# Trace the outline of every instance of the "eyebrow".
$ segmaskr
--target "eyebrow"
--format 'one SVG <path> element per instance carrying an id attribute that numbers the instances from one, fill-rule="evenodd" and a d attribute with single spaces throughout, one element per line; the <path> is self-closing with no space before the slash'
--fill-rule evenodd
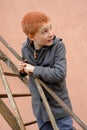
<path id="1" fill-rule="evenodd" d="M 46 27 L 44 27 L 40 30 L 42 31 L 47 30 L 49 26 L 50 27 L 53 25 L 51 24 Z"/>
<path id="2" fill-rule="evenodd" d="M 41 29 L 44 30 L 48 29 L 48 27 L 47 27 L 43 28 Z M 51 27 L 53 25 L 48 26 Z"/>
<path id="3" fill-rule="evenodd" d="M 49 29 L 47 28 L 43 28 L 42 31 Z"/>

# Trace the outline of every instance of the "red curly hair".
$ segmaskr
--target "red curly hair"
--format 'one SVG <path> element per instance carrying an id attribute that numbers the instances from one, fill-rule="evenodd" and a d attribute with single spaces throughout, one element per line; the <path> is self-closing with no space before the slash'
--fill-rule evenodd
<path id="1" fill-rule="evenodd" d="M 28 13 L 23 17 L 22 22 L 22 28 L 24 33 L 28 36 L 30 34 L 32 36 L 36 35 L 35 34 L 41 26 L 43 23 L 47 23 L 50 19 L 47 15 L 41 12 L 30 12 Z"/>

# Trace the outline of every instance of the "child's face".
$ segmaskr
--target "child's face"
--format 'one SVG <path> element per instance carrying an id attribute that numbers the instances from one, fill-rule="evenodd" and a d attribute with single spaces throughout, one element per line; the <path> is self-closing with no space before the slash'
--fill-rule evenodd
<path id="1" fill-rule="evenodd" d="M 44 46 L 50 46 L 52 44 L 53 40 L 53 35 L 52 26 L 50 22 L 49 22 L 42 24 L 42 25 L 38 31 L 33 38 L 33 40 L 39 47 L 40 48 Z"/>

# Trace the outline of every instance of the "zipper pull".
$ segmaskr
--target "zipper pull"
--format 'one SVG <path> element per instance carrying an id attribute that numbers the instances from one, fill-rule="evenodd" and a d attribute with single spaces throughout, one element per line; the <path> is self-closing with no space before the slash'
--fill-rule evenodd
<path id="1" fill-rule="evenodd" d="M 34 50 L 34 57 L 36 60 L 37 57 L 36 50 Z"/>

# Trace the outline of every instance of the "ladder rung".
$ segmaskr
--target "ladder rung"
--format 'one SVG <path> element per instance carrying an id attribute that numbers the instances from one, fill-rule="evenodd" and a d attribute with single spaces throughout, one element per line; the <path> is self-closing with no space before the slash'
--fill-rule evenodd
<path id="1" fill-rule="evenodd" d="M 37 123 L 37 121 L 33 121 L 31 122 L 25 123 L 24 126 L 32 125 L 33 124 Z"/>
<path id="2" fill-rule="evenodd" d="M 7 58 L 3 56 L 0 55 L 0 60 L 5 60 L 3 61 L 7 60 Z"/>
<path id="3" fill-rule="evenodd" d="M 14 76 L 19 77 L 19 75 L 14 73 L 5 72 L 3 73 L 7 76 Z"/>
<path id="4" fill-rule="evenodd" d="M 13 97 L 22 97 L 31 96 L 31 94 L 12 94 Z M 0 94 L 0 98 L 6 98 L 9 97 L 5 94 Z"/>

